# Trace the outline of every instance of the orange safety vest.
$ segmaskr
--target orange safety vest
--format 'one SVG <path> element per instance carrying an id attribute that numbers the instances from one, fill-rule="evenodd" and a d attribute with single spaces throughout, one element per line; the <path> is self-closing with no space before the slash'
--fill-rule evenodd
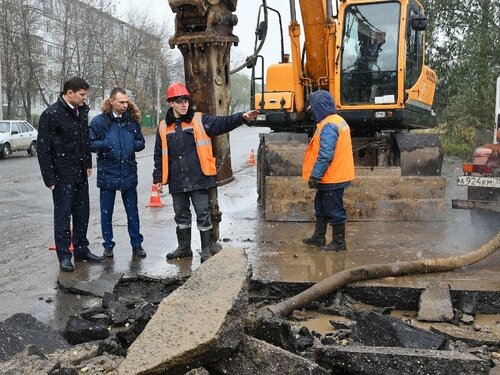
<path id="1" fill-rule="evenodd" d="M 197 153 L 203 173 L 208 176 L 217 176 L 216 159 L 213 155 L 211 139 L 207 134 L 202 123 L 202 112 L 195 112 L 193 117 L 191 123 L 182 122 L 182 129 L 193 129 Z M 159 125 L 159 132 L 162 144 L 162 184 L 165 185 L 168 183 L 168 164 L 168 151 L 167 134 L 175 133 L 174 123 L 166 125 L 165 120 L 162 120 Z"/>
<path id="2" fill-rule="evenodd" d="M 306 150 L 302 170 L 302 178 L 307 181 L 309 179 L 315 164 L 317 160 L 320 146 L 320 135 L 326 123 L 330 123 L 337 127 L 339 131 L 339 136 L 336 145 L 333 159 L 322 178 L 321 182 L 326 184 L 347 182 L 355 179 L 353 153 L 349 126 L 341 116 L 335 114 L 326 117 L 318 124 L 315 132 Z"/>

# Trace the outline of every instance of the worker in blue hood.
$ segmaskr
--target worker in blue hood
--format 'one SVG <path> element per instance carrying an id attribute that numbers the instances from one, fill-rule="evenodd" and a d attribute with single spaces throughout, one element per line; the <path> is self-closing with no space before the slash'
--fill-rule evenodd
<path id="1" fill-rule="evenodd" d="M 310 109 L 317 123 L 315 132 L 306 150 L 303 165 L 302 178 L 307 181 L 310 188 L 317 189 L 314 204 L 316 223 L 314 235 L 303 240 L 304 244 L 319 246 L 326 251 L 346 251 L 345 230 L 346 213 L 343 203 L 344 189 L 349 186 L 355 177 L 353 156 L 350 132 L 350 128 L 344 119 L 337 114 L 333 97 L 328 91 L 318 90 L 310 95 Z M 326 245 L 326 231 L 328 222 L 332 225 L 332 242 Z"/>

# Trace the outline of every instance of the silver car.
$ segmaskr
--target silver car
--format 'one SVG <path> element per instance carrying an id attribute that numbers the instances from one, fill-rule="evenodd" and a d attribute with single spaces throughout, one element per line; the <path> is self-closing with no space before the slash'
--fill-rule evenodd
<path id="1" fill-rule="evenodd" d="M 37 130 L 28 122 L 20 120 L 0 120 L 0 158 L 7 158 L 15 151 L 27 151 L 28 155 L 32 156 L 36 155 L 36 150 Z"/>

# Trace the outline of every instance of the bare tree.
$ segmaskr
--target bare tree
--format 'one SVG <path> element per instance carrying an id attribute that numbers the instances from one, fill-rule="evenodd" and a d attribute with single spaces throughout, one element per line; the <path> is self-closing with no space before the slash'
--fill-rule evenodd
<path id="1" fill-rule="evenodd" d="M 31 113 L 33 97 L 40 90 L 41 56 L 42 55 L 40 38 L 37 34 L 40 26 L 40 15 L 39 17 L 41 3 L 39 1 L 21 0 L 15 0 L 10 3 L 13 29 L 9 42 L 11 46 L 10 52 L 13 54 L 14 62 L 14 70 L 16 78 L 17 91 L 20 97 L 26 118 L 31 121 Z"/>
<path id="2" fill-rule="evenodd" d="M 84 77 L 93 87 L 92 99 L 96 102 L 104 98 L 111 87 L 118 85 L 125 87 L 130 90 L 138 104 L 145 113 L 158 111 L 157 96 L 159 87 L 166 87 L 170 80 L 182 78 L 182 63 L 174 53 L 168 53 L 166 25 L 155 22 L 147 12 L 129 11 L 127 23 L 112 16 L 111 2 L 102 0 L 0 0 L 0 9 L 2 13 L 0 19 L 2 51 L 3 81 L 8 102 L 7 116 L 14 115 L 13 103 L 19 98 L 27 118 L 31 120 L 31 110 L 34 98 L 40 97 L 42 103 L 48 105 L 52 99 L 52 95 L 59 92 L 63 82 L 70 76 L 77 75 Z"/>
<path id="3" fill-rule="evenodd" d="M 1 58 L 2 70 L 2 83 L 5 87 L 4 93 L 5 92 L 7 99 L 7 110 L 5 114 L 6 118 L 11 118 L 13 115 L 13 103 L 16 93 L 15 55 L 14 52 L 15 47 L 14 38 L 17 32 L 14 12 L 15 8 L 12 0 L 1 0 L 0 5 L 0 11 L 1 15 L 0 20 L 0 32 L 2 47 L 0 49 L 2 52 Z"/>

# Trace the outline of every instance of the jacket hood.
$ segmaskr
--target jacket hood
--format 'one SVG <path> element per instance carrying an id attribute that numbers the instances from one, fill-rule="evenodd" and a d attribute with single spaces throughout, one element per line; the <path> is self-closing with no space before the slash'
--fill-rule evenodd
<path id="1" fill-rule="evenodd" d="M 312 93 L 309 98 L 310 106 L 315 118 L 317 122 L 321 122 L 325 118 L 330 115 L 335 114 L 336 112 L 335 104 L 332 95 L 327 91 L 323 90 L 319 90 Z"/>
<path id="2" fill-rule="evenodd" d="M 135 122 L 140 123 L 141 121 L 141 114 L 138 108 L 133 101 L 129 100 L 127 112 L 129 115 Z M 102 102 L 101 107 L 101 112 L 104 114 L 108 114 L 112 112 L 112 108 L 109 97 Z"/>
<path id="3" fill-rule="evenodd" d="M 176 119 L 173 112 L 173 109 L 170 107 L 167 111 L 165 118 L 165 121 L 167 125 L 171 124 L 171 123 L 175 122 Z M 185 115 L 181 116 L 182 121 L 190 124 L 194 115 L 194 110 L 190 107 Z"/>

